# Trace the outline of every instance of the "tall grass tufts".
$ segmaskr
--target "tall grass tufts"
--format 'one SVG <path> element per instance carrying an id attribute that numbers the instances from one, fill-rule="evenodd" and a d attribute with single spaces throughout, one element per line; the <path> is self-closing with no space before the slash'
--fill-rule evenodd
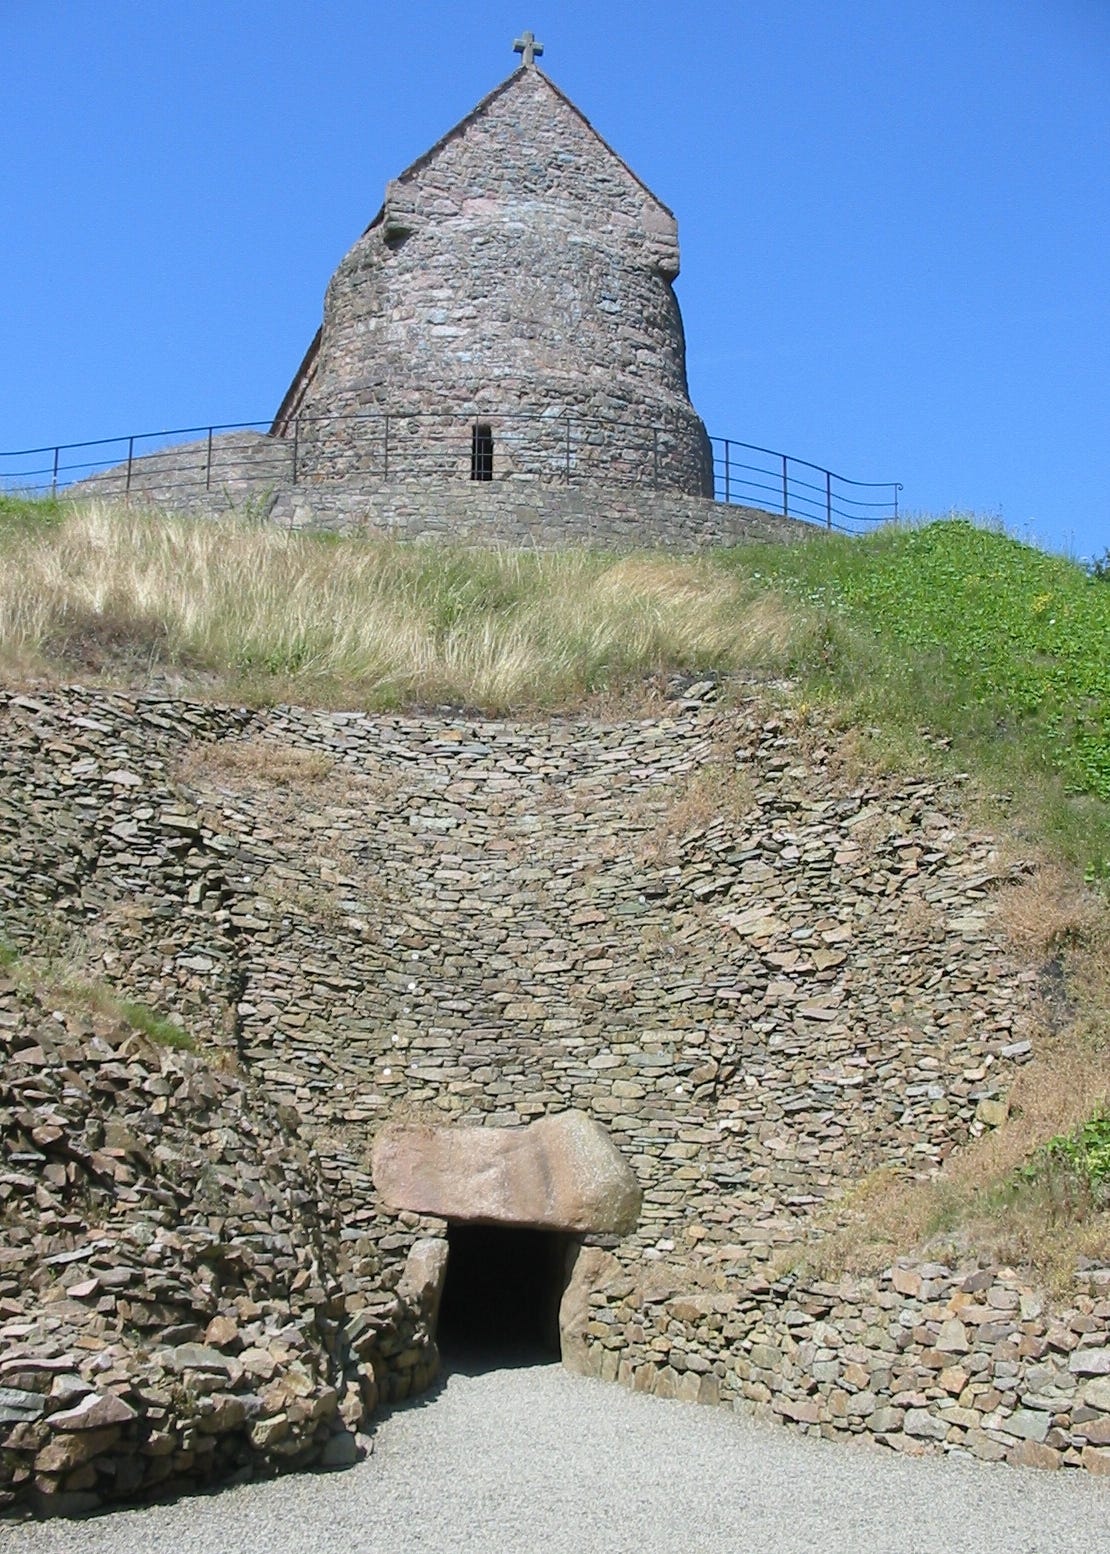
<path id="1" fill-rule="evenodd" d="M 362 540 L 329 545 L 311 537 L 257 525 L 195 521 L 92 505 L 74 510 L 52 530 L 9 534 L 0 584 L 0 650 L 9 666 L 51 662 L 82 669 L 148 663 L 209 672 L 233 690 L 349 701 L 380 707 L 406 702 L 466 704 L 494 710 L 556 704 L 650 671 L 711 664 L 722 669 L 786 663 L 795 634 L 795 619 L 773 595 L 708 563 L 571 551 L 479 551 Z"/>

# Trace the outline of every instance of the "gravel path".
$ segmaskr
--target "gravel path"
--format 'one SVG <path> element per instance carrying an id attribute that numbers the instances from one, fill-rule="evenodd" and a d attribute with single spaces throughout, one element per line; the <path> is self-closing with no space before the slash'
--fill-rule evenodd
<path id="1" fill-rule="evenodd" d="M 557 1554 L 711 1554 L 756 1549 L 782 1554 L 964 1554 L 1090 1554 L 1107 1547 L 1110 1482 L 1078 1474 L 996 1468 L 950 1459 L 906 1460 L 871 1445 L 834 1445 L 755 1424 L 724 1410 L 660 1401 L 545 1366 L 450 1376 L 438 1392 L 389 1416 L 378 1427 L 374 1456 L 350 1471 L 322 1475 L 299 1475 L 140 1511 L 122 1512 L 78 1523 L 0 1525 L 0 1546 L 12 1554 L 372 1554 L 468 1551 Z"/>

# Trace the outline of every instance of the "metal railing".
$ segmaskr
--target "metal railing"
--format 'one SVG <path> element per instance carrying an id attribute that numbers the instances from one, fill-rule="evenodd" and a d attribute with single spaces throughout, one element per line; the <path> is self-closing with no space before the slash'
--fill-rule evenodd
<path id="1" fill-rule="evenodd" d="M 88 491 L 123 495 L 183 493 L 199 503 L 214 489 L 244 496 L 269 487 L 366 475 L 381 481 L 471 479 L 471 438 L 491 423 L 496 437 L 495 480 L 523 477 L 566 486 L 600 484 L 678 491 L 691 463 L 695 435 L 689 422 L 657 426 L 555 413 L 458 415 L 427 412 L 373 411 L 296 418 L 285 437 L 270 436 L 271 421 L 215 424 L 0 452 L 0 491 L 53 495 L 91 481 Z M 898 519 L 901 482 L 861 482 L 794 455 L 729 438 L 710 437 L 714 496 L 719 503 L 756 508 L 848 533 Z"/>
<path id="2" fill-rule="evenodd" d="M 56 495 L 81 482 L 112 473 L 119 473 L 128 495 L 144 461 L 163 454 L 171 455 L 191 446 L 189 439 L 202 438 L 207 448 L 206 469 L 203 465 L 200 484 L 210 489 L 213 475 L 219 472 L 219 459 L 214 457 L 216 438 L 239 432 L 266 433 L 271 423 L 262 421 L 185 427 L 5 452 L 0 452 L 0 489 L 35 495 Z M 192 471 L 182 464 L 182 486 L 193 485 Z"/>
<path id="3" fill-rule="evenodd" d="M 900 482 L 869 482 L 853 480 L 796 456 L 731 439 L 713 437 L 715 499 L 727 504 L 739 502 L 845 532 L 858 532 L 857 526 L 899 521 Z"/>

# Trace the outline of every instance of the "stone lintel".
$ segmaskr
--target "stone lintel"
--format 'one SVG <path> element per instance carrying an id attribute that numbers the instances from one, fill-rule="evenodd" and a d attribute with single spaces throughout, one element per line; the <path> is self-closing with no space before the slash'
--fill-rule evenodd
<path id="1" fill-rule="evenodd" d="M 570 1232 L 627 1233 L 636 1226 L 642 1193 L 632 1172 L 603 1127 L 580 1111 L 572 1110 L 517 1128 L 390 1126 L 377 1135 L 373 1153 L 373 1180 L 386 1206 L 459 1222 L 526 1227 Z"/>

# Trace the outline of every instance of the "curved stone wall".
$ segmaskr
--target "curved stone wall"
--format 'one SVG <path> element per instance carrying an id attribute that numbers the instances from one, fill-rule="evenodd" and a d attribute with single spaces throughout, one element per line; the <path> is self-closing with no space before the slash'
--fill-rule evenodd
<path id="1" fill-rule="evenodd" d="M 751 540 L 787 540 L 823 532 L 812 525 L 759 510 L 666 491 L 551 485 L 506 481 L 487 483 L 386 479 L 363 473 L 333 480 L 291 479 L 291 445 L 261 434 L 239 433 L 169 449 L 108 470 L 69 488 L 72 499 L 124 499 L 170 511 L 210 517 L 244 513 L 284 527 L 386 538 L 446 540 L 467 544 L 549 547 L 589 544 L 621 549 L 662 546 L 683 552 Z"/>
<path id="2" fill-rule="evenodd" d="M 664 1397 L 731 1406 L 834 1440 L 865 1436 L 905 1455 L 952 1451 L 984 1460 L 1047 1469 L 1071 1466 L 1110 1476 L 1110 1267 L 1087 1269 L 1070 1304 L 1053 1305 L 1012 1268 L 970 1263 L 960 1268 L 902 1259 L 877 1278 L 813 1283 L 791 1277 L 735 1283 L 726 1266 L 693 1282 L 688 1268 L 656 1265 L 634 1281 L 610 1258 L 591 1268 L 590 1293 L 570 1297 L 578 1335 L 569 1358 L 574 1369 Z"/>
<path id="3" fill-rule="evenodd" d="M 171 1013 L 299 1116 L 318 1157 L 322 1193 L 345 1228 L 337 1271 L 357 1340 L 377 1332 L 370 1292 L 400 1299 L 378 1367 L 389 1396 L 403 1395 L 432 1373 L 427 1338 L 399 1337 L 408 1257 L 444 1221 L 385 1207 L 374 1190 L 369 1151 L 384 1124 L 512 1127 L 574 1107 L 604 1126 L 636 1177 L 643 1203 L 636 1229 L 581 1249 L 562 1326 L 575 1364 L 653 1391 L 751 1406 L 823 1433 L 867 1433 L 900 1450 L 944 1449 L 1104 1471 L 1110 1436 L 1107 1279 L 1095 1269 L 1079 1302 L 1056 1309 L 1011 1271 L 897 1266 L 880 1281 L 814 1286 L 776 1272 L 820 1232 L 820 1210 L 873 1169 L 920 1177 L 1002 1117 L 1017 1068 L 1036 1059 L 1032 1010 L 1038 971 L 1013 959 L 994 922 L 1000 871 L 992 842 L 963 816 L 958 789 L 921 778 L 859 776 L 822 723 L 781 709 L 756 687 L 723 706 L 706 683 L 642 719 L 513 721 L 216 707 L 76 689 L 0 701 L 5 827 L 0 862 L 0 912 L 17 948 L 78 937 L 97 972 L 122 995 Z"/>
<path id="4" fill-rule="evenodd" d="M 471 456 L 470 417 L 491 428 L 493 478 L 526 476 L 548 484 L 565 476 L 565 417 L 623 423 L 623 440 L 590 437 L 574 448 L 575 473 L 593 483 L 656 487 L 705 497 L 712 494 L 712 462 L 706 433 L 688 398 L 682 321 L 672 285 L 679 266 L 675 218 L 599 138 L 579 111 L 535 68 L 521 67 L 425 156 L 388 186 L 383 210 L 341 263 L 327 290 L 323 326 L 274 426 L 283 437 L 299 436 L 306 475 L 327 479 L 365 468 L 376 447 L 374 427 L 343 417 L 374 411 L 395 416 L 391 467 L 400 479 L 468 475 Z"/>

